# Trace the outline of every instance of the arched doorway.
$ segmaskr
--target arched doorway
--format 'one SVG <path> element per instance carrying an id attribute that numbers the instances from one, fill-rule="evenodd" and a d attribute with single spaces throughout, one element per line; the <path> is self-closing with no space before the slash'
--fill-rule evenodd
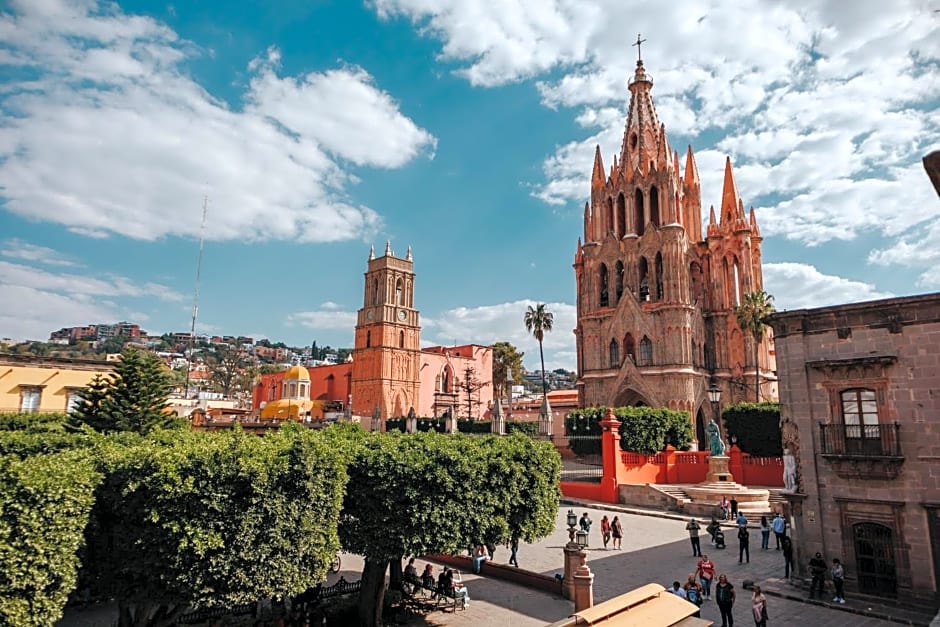
<path id="1" fill-rule="evenodd" d="M 894 550 L 893 531 L 887 526 L 875 523 L 857 523 L 853 527 L 857 575 L 860 592 L 882 596 L 895 596 L 897 592 L 897 580 Z"/>
<path id="2" fill-rule="evenodd" d="M 700 407 L 697 413 L 695 423 L 695 437 L 698 444 L 697 446 L 697 450 L 705 450 L 708 448 L 706 443 L 707 441 L 705 432 L 706 418 L 701 407 Z"/>
<path id="3" fill-rule="evenodd" d="M 614 397 L 613 407 L 642 406 L 649 406 L 650 404 L 646 398 L 639 392 L 631 388 L 621 389 L 619 393 Z"/>

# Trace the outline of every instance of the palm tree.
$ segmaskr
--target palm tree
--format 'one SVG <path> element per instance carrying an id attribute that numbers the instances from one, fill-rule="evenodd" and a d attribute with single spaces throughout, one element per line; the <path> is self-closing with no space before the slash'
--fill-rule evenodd
<path id="1" fill-rule="evenodd" d="M 547 394 L 547 388 L 545 376 L 545 370 L 543 346 L 543 342 L 544 334 L 551 331 L 553 326 L 553 314 L 547 310 L 546 305 L 542 303 L 538 303 L 535 307 L 529 305 L 524 317 L 524 321 L 527 331 L 531 333 L 539 342 L 543 396 Z"/>
<path id="2" fill-rule="evenodd" d="M 773 297 L 762 290 L 752 292 L 748 292 L 743 295 L 742 304 L 734 308 L 738 323 L 743 332 L 750 333 L 754 340 L 755 374 L 755 394 L 756 402 L 760 402 L 760 371 L 759 360 L 760 348 L 767 325 L 766 320 L 775 310 L 773 303 Z"/>

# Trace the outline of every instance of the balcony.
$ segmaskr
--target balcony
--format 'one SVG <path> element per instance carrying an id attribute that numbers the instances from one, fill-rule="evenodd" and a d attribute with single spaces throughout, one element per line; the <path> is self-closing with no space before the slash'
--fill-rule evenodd
<path id="1" fill-rule="evenodd" d="M 833 470 L 838 476 L 851 479 L 895 479 L 904 460 L 900 447 L 899 434 L 899 424 L 851 425 L 833 423 L 835 424 L 820 424 L 820 446 L 822 457 L 830 463 Z"/>

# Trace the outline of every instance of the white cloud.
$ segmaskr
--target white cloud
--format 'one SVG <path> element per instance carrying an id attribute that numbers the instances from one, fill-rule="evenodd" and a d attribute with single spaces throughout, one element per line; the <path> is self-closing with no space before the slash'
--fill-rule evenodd
<path id="1" fill-rule="evenodd" d="M 298 325 L 313 329 L 343 331 L 351 335 L 357 322 L 357 312 L 343 311 L 335 303 L 327 302 L 320 306 L 319 310 L 290 313 L 287 317 L 287 324 L 292 325 Z"/>
<path id="2" fill-rule="evenodd" d="M 0 61 L 30 79 L 8 82 L 0 92 L 0 186 L 7 210 L 30 218 L 57 222 L 85 235 L 104 236 L 112 232 L 147 241 L 169 235 L 197 236 L 200 230 L 202 197 L 210 196 L 208 239 L 290 239 L 332 241 L 363 236 L 377 229 L 381 221 L 376 212 L 349 199 L 346 188 L 356 181 L 345 162 L 389 168 L 400 167 L 423 152 L 433 152 L 435 138 L 399 112 L 397 103 L 361 68 L 347 67 L 299 76 L 279 76 L 276 49 L 251 65 L 244 110 L 231 109 L 184 73 L 183 64 L 201 52 L 166 26 L 148 17 L 128 15 L 112 4 L 68 2 L 15 2 L 12 13 L 0 13 Z"/>
<path id="3" fill-rule="evenodd" d="M 50 332 L 63 327 L 99 323 L 106 323 L 124 319 L 144 321 L 134 312 L 140 304 L 132 301 L 139 299 L 156 299 L 167 302 L 178 302 L 182 297 L 167 286 L 152 282 L 138 283 L 124 276 L 111 274 L 96 278 L 80 274 L 54 272 L 26 265 L 0 261 L 0 335 L 21 339 L 46 340 Z M 57 251 L 45 248 L 56 258 L 62 257 Z M 30 250 L 28 243 L 24 248 Z"/>
<path id="4" fill-rule="evenodd" d="M 513 302 L 473 307 L 461 307 L 444 311 L 432 317 L 423 316 L 423 343 L 431 345 L 448 345 L 470 343 L 489 345 L 501 341 L 508 341 L 525 353 L 524 360 L 527 369 L 540 369 L 538 342 L 527 332 L 523 321 L 527 307 L 537 305 L 533 300 L 521 300 Z M 564 368 L 573 371 L 577 362 L 574 358 L 575 342 L 573 331 L 576 325 L 576 307 L 567 303 L 546 303 L 547 309 L 554 314 L 553 330 L 545 335 L 543 345 L 546 369 Z"/>
<path id="5" fill-rule="evenodd" d="M 75 261 L 52 249 L 27 242 L 17 238 L 13 238 L 4 241 L 0 250 L 0 256 L 23 261 L 36 262 L 51 266 L 74 267 L 78 265 Z"/>
<path id="6" fill-rule="evenodd" d="M 940 288 L 940 248 L 937 244 L 940 239 L 940 217 L 909 233 L 902 237 L 890 248 L 872 250 L 868 258 L 869 263 L 885 266 L 897 265 L 908 268 L 927 268 L 918 277 L 916 284 L 920 287 L 930 289 Z"/>
<path id="7" fill-rule="evenodd" d="M 739 192 L 746 205 L 755 204 L 763 233 L 815 245 L 834 240 L 853 240 L 863 233 L 915 242 L 924 262 L 940 253 L 940 238 L 918 238 L 916 226 L 940 216 L 940 208 L 919 163 L 940 131 L 940 22 L 924 0 L 887 3 L 865 0 L 846 11 L 844 2 L 743 0 L 705 5 L 694 0 L 654 4 L 631 0 L 373 0 L 374 9 L 383 17 L 404 16 L 414 21 L 424 35 L 441 40 L 441 56 L 474 84 L 491 86 L 540 76 L 537 87 L 546 107 L 571 107 L 585 134 L 558 146 L 543 162 L 544 181 L 533 187 L 533 195 L 550 204 L 581 207 L 587 198 L 595 143 L 601 145 L 606 166 L 619 150 L 629 93 L 625 87 L 635 62 L 632 33 L 642 30 L 649 40 L 642 46 L 647 68 L 655 78 L 654 97 L 660 118 L 673 138 L 678 134 L 693 141 L 702 182 L 703 215 L 711 203 L 720 203 L 724 155 L 732 155 Z M 922 286 L 937 281 L 932 265 L 920 262 Z"/>
<path id="8" fill-rule="evenodd" d="M 821 273 L 814 266 L 800 263 L 785 262 L 763 264 L 764 290 L 774 296 L 774 305 L 779 310 L 787 310 L 818 307 L 887 298 L 895 294 L 877 290 L 873 284 Z"/>

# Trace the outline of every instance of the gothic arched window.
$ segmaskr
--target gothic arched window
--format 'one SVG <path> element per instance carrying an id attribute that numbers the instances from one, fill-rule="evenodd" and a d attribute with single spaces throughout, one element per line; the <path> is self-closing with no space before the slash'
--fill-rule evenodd
<path id="1" fill-rule="evenodd" d="M 607 200 L 607 230 L 610 234 L 615 232 L 615 218 L 613 206 L 613 202 L 612 198 L 608 197 Z"/>
<path id="2" fill-rule="evenodd" d="M 662 300 L 664 295 L 663 278 L 663 261 L 661 253 L 657 252 L 655 259 L 656 291 L 656 300 L 658 301 Z"/>
<path id="3" fill-rule="evenodd" d="M 644 235 L 645 224 L 644 199 L 642 190 L 638 188 L 635 192 L 635 201 L 634 205 L 635 219 L 635 230 L 637 235 L 640 236 Z"/>
<path id="4" fill-rule="evenodd" d="M 619 347 L 618 343 L 616 339 L 612 339 L 609 346 L 609 356 L 610 368 L 615 368 L 619 367 L 620 363 L 620 354 Z"/>
<path id="5" fill-rule="evenodd" d="M 599 299 L 599 307 L 605 307 L 609 306 L 608 281 L 608 270 L 606 265 L 602 263 L 599 270 L 599 286 L 600 290 Z"/>
<path id="6" fill-rule="evenodd" d="M 619 302 L 624 290 L 624 265 L 622 261 L 618 260 L 615 266 L 615 271 L 616 275 L 615 279 L 616 283 L 616 288 L 615 292 L 616 296 L 616 302 Z"/>
<path id="7" fill-rule="evenodd" d="M 648 337 L 644 336 L 639 343 L 639 365 L 644 366 L 652 365 L 653 361 L 653 349 L 651 340 Z"/>
<path id="8" fill-rule="evenodd" d="M 648 263 L 645 257 L 640 257 L 638 265 L 639 295 L 639 300 L 642 302 L 648 301 L 650 292 L 649 287 L 649 275 Z"/>
<path id="9" fill-rule="evenodd" d="M 660 225 L 659 203 L 659 193 L 657 188 L 654 184 L 650 189 L 649 195 L 650 217 L 650 221 L 653 225 L 658 226 Z"/>
<path id="10" fill-rule="evenodd" d="M 623 193 L 619 193 L 617 200 L 617 235 L 618 239 L 623 237 L 626 232 L 626 214 L 625 199 Z"/>
<path id="11" fill-rule="evenodd" d="M 634 338 L 631 333 L 627 333 L 624 338 L 623 345 L 625 355 L 635 362 L 636 362 L 635 342 Z"/>
<path id="12" fill-rule="evenodd" d="M 692 262 L 690 265 L 690 295 L 692 304 L 704 305 L 703 274 L 701 265 L 697 262 Z"/>

